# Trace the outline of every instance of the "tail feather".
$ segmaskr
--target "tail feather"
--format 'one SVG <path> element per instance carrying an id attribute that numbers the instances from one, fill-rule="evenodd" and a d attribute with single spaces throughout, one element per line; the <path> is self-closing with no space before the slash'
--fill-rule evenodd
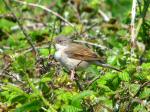
<path id="1" fill-rule="evenodd" d="M 101 62 L 96 62 L 97 65 L 107 68 L 113 69 L 117 71 L 122 72 L 121 70 L 108 64 L 100 63 Z"/>

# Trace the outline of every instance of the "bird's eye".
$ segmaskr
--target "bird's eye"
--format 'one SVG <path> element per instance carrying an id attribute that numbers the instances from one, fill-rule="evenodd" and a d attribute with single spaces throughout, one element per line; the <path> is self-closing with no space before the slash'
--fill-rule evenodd
<path id="1" fill-rule="evenodd" d="M 60 44 L 62 41 L 63 40 L 59 40 Z"/>

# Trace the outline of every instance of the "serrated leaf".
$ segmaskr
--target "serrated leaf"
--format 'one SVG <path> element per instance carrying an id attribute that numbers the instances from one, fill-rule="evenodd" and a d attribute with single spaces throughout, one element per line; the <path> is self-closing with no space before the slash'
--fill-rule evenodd
<path id="1" fill-rule="evenodd" d="M 128 73 L 126 72 L 121 72 L 120 74 L 119 72 L 119 77 L 121 80 L 129 82 L 130 78 Z"/>
<path id="2" fill-rule="evenodd" d="M 138 84 L 130 84 L 130 91 L 132 94 L 136 94 L 140 87 L 140 85 Z"/>

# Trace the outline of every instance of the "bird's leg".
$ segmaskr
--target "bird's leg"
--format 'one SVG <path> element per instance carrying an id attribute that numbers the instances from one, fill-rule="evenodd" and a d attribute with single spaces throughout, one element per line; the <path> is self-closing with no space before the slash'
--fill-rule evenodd
<path id="1" fill-rule="evenodd" d="M 73 80 L 75 79 L 75 70 L 73 68 L 71 71 L 71 75 L 70 79 Z"/>
<path id="2" fill-rule="evenodd" d="M 76 69 L 82 61 L 80 61 L 75 68 L 71 70 L 71 80 L 75 80 L 75 73 Z"/>

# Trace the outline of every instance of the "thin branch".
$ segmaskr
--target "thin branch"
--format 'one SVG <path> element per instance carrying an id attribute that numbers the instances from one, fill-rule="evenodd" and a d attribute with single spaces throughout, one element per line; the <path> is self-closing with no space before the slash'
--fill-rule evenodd
<path id="1" fill-rule="evenodd" d="M 84 34 L 86 32 L 90 30 L 98 24 L 96 23 L 95 23 L 88 28 L 81 32 L 80 34 Z"/>
<path id="2" fill-rule="evenodd" d="M 10 79 L 14 79 L 19 82 L 23 84 L 26 84 L 24 82 L 20 80 L 16 73 L 9 72 L 8 69 L 10 68 L 11 64 L 10 62 L 9 64 L 4 67 L 0 72 L 0 78 L 2 76 L 12 78 Z"/>
<path id="3" fill-rule="evenodd" d="M 74 40 L 75 42 L 85 44 L 97 47 L 101 48 L 103 50 L 109 49 L 107 47 L 100 45 L 89 42 L 80 40 Z"/>
<path id="4" fill-rule="evenodd" d="M 9 70 L 8 69 L 11 65 L 11 63 L 8 63 L 0 72 L 0 76 L 5 73 L 5 71 Z"/>
<path id="5" fill-rule="evenodd" d="M 30 52 L 32 51 L 32 48 L 28 48 L 26 49 L 22 49 L 12 55 L 13 58 L 15 58 Z M 40 46 L 34 47 L 37 49 L 48 49 L 49 47 L 49 45 L 42 45 L 44 46 Z M 22 51 L 21 52 L 21 50 L 22 50 Z M 37 57 L 37 59 L 38 59 L 38 58 Z"/>
<path id="6" fill-rule="evenodd" d="M 33 30 L 38 30 L 46 28 L 48 25 L 49 24 L 39 23 L 32 23 L 34 24 L 30 24 L 22 27 L 27 31 L 30 30 L 30 31 Z M 11 29 L 13 32 L 17 32 L 15 31 L 20 30 L 20 26 L 16 25 L 16 26 L 11 27 Z"/>
<path id="7" fill-rule="evenodd" d="M 6 19 L 10 21 L 16 22 L 16 20 L 12 14 L 0 14 L 0 19 Z M 36 22 L 40 23 L 39 22 L 41 21 L 37 21 L 39 20 L 33 18 L 23 17 L 20 18 L 18 17 L 19 20 L 26 20 Z"/>
<path id="8" fill-rule="evenodd" d="M 47 8 L 44 6 L 38 4 L 23 2 L 25 1 L 12 0 L 10 0 L 21 4 L 22 4 L 31 6 L 40 8 L 46 11 L 51 13 L 62 20 L 66 23 L 74 28 L 74 25 L 67 20 L 63 17 L 57 13 L 52 10 Z"/>
<path id="9" fill-rule="evenodd" d="M 103 18 L 105 22 L 109 22 L 110 20 L 110 19 L 103 11 L 99 9 L 98 13 L 99 11 L 99 13 Z"/>
<path id="10" fill-rule="evenodd" d="M 136 38 L 135 25 L 135 20 L 136 12 L 136 8 L 137 0 L 133 0 L 132 7 L 131 18 L 131 22 L 130 27 L 131 25 L 131 46 L 132 44 L 131 49 L 131 55 L 135 54 L 134 53 L 134 51 L 136 44 Z"/>
<path id="11" fill-rule="evenodd" d="M 31 38 L 24 29 L 21 23 L 15 14 L 12 10 L 8 3 L 4 0 L 3 1 L 5 5 L 12 14 L 16 20 L 20 28 L 25 36 L 25 37 L 32 48 L 36 55 L 37 56 L 38 56 L 38 52 L 34 46 L 31 40 Z M 8 0 L 9 2 L 11 1 L 9 0 Z"/>

